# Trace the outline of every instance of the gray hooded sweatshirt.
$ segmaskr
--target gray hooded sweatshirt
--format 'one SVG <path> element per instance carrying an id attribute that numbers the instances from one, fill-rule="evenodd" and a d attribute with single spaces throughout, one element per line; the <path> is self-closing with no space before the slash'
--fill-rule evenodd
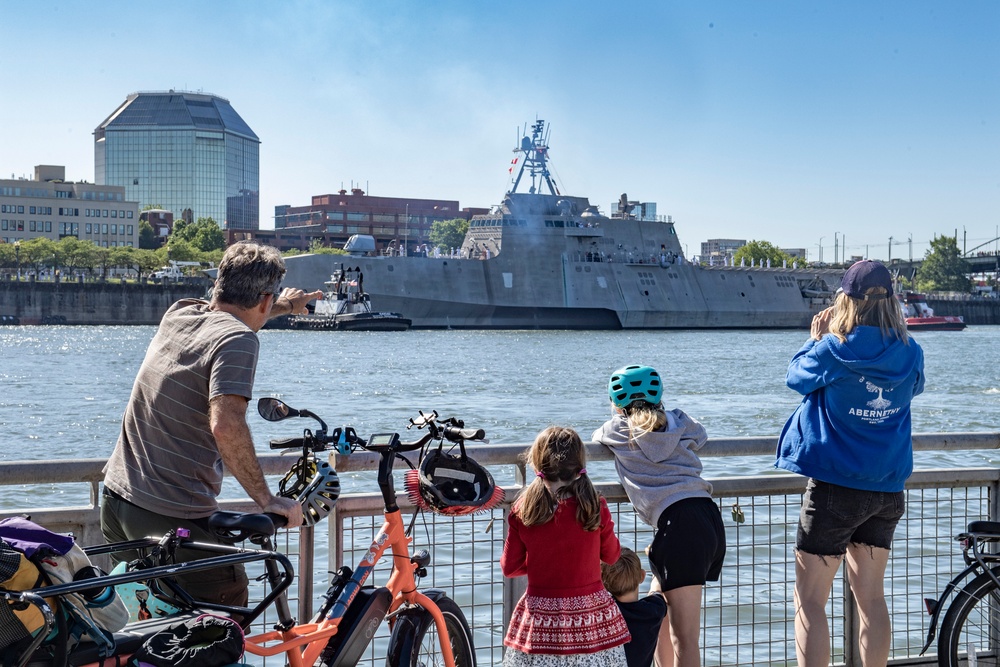
<path id="1" fill-rule="evenodd" d="M 617 472 L 628 496 L 640 518 L 650 526 L 656 527 L 661 514 L 670 505 L 686 498 L 711 498 L 712 486 L 701 477 L 702 465 L 696 452 L 707 442 L 707 435 L 703 426 L 678 409 L 666 411 L 667 423 L 663 431 L 645 433 L 630 445 L 628 424 L 623 415 L 617 414 L 593 433 L 592 440 L 610 448 L 614 455 Z"/>

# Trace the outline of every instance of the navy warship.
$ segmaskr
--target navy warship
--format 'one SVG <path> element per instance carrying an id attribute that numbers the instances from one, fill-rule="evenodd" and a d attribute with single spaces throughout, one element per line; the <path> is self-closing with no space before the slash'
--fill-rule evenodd
<path id="1" fill-rule="evenodd" d="M 701 266 L 686 260 L 672 220 L 642 220 L 631 214 L 625 194 L 617 213 L 608 218 L 584 197 L 561 195 L 550 175 L 544 121 L 537 120 L 515 150 L 520 167 L 508 194 L 489 214 L 473 216 L 458 257 L 377 256 L 372 253 L 350 259 L 364 272 L 367 292 L 385 310 L 402 313 L 417 328 L 576 329 L 769 328 L 807 328 L 814 314 L 828 305 L 842 272 L 788 267 Z M 286 284 L 317 290 L 331 273 L 339 258 L 329 255 L 303 255 L 287 258 Z"/>

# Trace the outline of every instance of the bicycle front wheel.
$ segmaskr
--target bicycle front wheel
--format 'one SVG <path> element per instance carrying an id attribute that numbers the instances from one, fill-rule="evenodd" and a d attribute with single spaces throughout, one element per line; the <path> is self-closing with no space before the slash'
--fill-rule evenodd
<path id="1" fill-rule="evenodd" d="M 963 588 L 952 601 L 943 620 L 938 645 L 938 665 L 945 667 L 954 667 L 971 664 L 993 667 L 1000 665 L 1000 600 L 1000 593 L 993 579 L 986 573 L 982 573 Z M 992 569 L 994 574 L 1000 576 L 1000 567 Z M 968 657 L 975 654 L 975 659 L 970 663 Z"/>
<path id="2" fill-rule="evenodd" d="M 445 664 L 436 624 L 430 612 L 420 606 L 402 611 L 394 621 L 386 662 L 386 667 L 443 667 Z M 477 667 L 471 631 L 464 615 L 459 606 L 448 597 L 442 596 L 434 601 L 443 614 L 456 667 Z"/>

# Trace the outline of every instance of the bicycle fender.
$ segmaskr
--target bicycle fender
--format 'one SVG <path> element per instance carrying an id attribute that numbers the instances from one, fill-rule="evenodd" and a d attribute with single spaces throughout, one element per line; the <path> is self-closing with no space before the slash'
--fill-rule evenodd
<path id="1" fill-rule="evenodd" d="M 416 628 L 419 627 L 421 617 L 425 615 L 430 616 L 430 612 L 421 606 L 414 605 L 399 611 L 392 619 L 391 623 L 393 627 L 387 652 L 386 665 L 409 665 L 408 656 L 412 655 Z M 432 601 L 436 603 L 447 596 L 446 591 L 440 589 L 432 588 L 419 591 Z M 413 626 L 413 631 L 398 631 L 404 628 L 406 623 Z M 397 624 L 405 624 L 397 629 Z"/>
<path id="2" fill-rule="evenodd" d="M 962 572 L 950 581 L 946 586 L 940 597 L 937 600 L 931 615 L 930 623 L 927 638 L 923 647 L 918 655 L 923 655 L 932 644 L 936 636 L 938 622 L 942 612 L 948 606 L 946 602 L 970 574 L 979 570 L 978 565 L 970 565 Z"/>

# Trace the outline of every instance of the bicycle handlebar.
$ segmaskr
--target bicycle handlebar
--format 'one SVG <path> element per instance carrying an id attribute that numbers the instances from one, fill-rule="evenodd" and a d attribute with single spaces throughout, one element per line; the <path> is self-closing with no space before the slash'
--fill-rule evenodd
<path id="1" fill-rule="evenodd" d="M 440 419 L 436 410 L 429 413 L 420 412 L 418 417 L 411 418 L 409 428 L 415 426 L 419 429 L 427 428 L 428 432 L 416 440 L 408 442 L 399 441 L 399 434 L 374 434 L 367 440 L 358 436 L 353 428 L 347 426 L 335 429 L 329 434 L 324 421 L 311 411 L 294 409 L 275 398 L 261 398 L 258 402 L 258 413 L 268 421 L 278 421 L 293 417 L 308 417 L 316 420 L 321 426 L 315 433 L 306 428 L 302 437 L 270 440 L 270 449 L 300 449 L 318 452 L 334 448 L 343 455 L 348 455 L 357 448 L 375 452 L 406 452 L 420 449 L 432 440 L 444 440 L 461 445 L 466 441 L 484 441 L 486 434 L 483 429 L 466 429 L 463 420 L 454 418 Z"/>

